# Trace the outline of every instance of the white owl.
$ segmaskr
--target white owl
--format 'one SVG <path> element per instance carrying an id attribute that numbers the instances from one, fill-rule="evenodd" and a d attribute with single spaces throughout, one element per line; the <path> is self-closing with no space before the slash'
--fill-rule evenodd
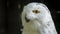
<path id="1" fill-rule="evenodd" d="M 57 34 L 54 23 L 53 21 L 49 10 L 45 4 L 35 2 L 31 2 L 33 3 L 30 3 L 25 6 L 24 6 L 21 19 L 22 19 L 22 23 L 23 27 L 22 34 Z"/>

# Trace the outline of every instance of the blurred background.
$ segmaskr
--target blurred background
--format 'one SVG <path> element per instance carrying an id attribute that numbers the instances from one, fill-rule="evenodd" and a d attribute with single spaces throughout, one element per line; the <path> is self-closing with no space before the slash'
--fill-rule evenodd
<path id="1" fill-rule="evenodd" d="M 23 29 L 21 20 L 20 16 L 24 6 L 31 2 L 37 2 L 44 3 L 46 6 L 47 4 L 47 6 L 51 12 L 51 14 L 55 24 L 57 32 L 59 33 L 57 34 L 60 34 L 60 1 L 58 0 L 0 0 L 0 31 L 1 33 L 0 34 L 21 34 L 22 32 L 20 30 L 22 27 Z"/>

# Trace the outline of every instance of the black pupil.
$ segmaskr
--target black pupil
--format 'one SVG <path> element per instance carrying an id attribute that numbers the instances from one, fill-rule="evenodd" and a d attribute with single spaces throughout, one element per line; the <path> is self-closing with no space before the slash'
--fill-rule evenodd
<path id="1" fill-rule="evenodd" d="M 37 9 L 35 12 L 38 13 Z"/>
<path id="2" fill-rule="evenodd" d="M 39 13 L 39 11 L 37 10 L 33 10 L 34 13 Z"/>

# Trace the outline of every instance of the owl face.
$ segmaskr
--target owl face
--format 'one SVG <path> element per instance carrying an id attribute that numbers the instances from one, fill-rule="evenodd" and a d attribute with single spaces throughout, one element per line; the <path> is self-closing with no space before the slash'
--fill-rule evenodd
<path id="1" fill-rule="evenodd" d="M 32 3 L 28 4 L 28 5 L 24 7 L 25 11 L 25 16 L 26 20 L 32 20 L 41 19 L 45 17 L 48 12 L 45 7 L 40 4 L 36 3 Z"/>

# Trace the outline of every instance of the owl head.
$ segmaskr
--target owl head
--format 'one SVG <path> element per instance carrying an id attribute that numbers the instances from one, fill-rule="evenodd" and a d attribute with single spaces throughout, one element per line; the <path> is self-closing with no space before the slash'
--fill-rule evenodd
<path id="1" fill-rule="evenodd" d="M 50 12 L 46 5 L 42 3 L 38 3 L 34 2 L 32 3 L 30 3 L 25 6 L 24 6 L 23 10 L 22 15 L 23 18 L 21 19 L 26 19 L 28 21 L 36 20 L 41 19 L 47 18 L 47 16 L 50 16 Z"/>

